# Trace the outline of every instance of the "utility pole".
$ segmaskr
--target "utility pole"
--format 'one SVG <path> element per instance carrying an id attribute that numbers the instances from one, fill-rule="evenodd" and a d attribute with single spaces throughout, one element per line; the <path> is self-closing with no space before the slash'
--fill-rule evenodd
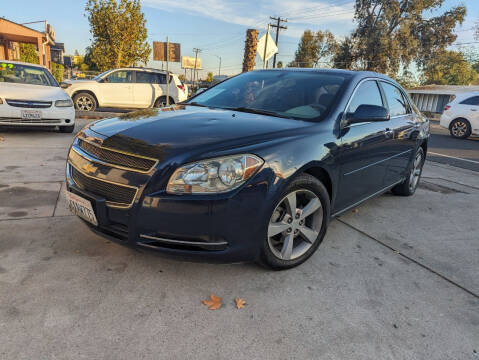
<path id="1" fill-rule="evenodd" d="M 198 53 L 201 52 L 201 49 L 195 48 L 193 48 L 194 53 L 195 51 L 195 56 L 194 71 L 193 82 L 196 86 L 196 82 L 195 80 L 197 77 L 197 65 Z"/>
<path id="2" fill-rule="evenodd" d="M 280 28 L 285 30 L 288 28 L 285 26 L 281 26 L 281 22 L 287 22 L 287 19 L 282 19 L 282 18 L 278 16 L 277 18 L 273 17 L 270 17 L 271 20 L 276 21 L 276 24 L 270 24 L 271 27 L 276 28 L 276 39 L 275 37 L 276 46 L 278 46 L 278 41 Z M 274 54 L 273 63 L 273 68 L 277 67 L 276 66 L 276 59 L 277 53 Z"/>

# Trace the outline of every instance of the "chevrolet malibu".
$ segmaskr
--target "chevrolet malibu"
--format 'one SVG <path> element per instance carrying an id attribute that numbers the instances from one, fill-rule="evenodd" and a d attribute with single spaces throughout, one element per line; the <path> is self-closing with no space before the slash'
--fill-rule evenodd
<path id="1" fill-rule="evenodd" d="M 274 269 L 285 269 L 299 265 L 314 253 L 324 238 L 330 219 L 373 197 L 390 190 L 396 195 L 411 196 L 417 188 L 426 154 L 430 126 L 400 86 L 388 77 L 376 73 L 339 70 L 286 69 L 253 71 L 228 79 L 181 104 L 161 109 L 150 109 L 94 123 L 80 131 L 70 148 L 66 172 L 68 204 L 71 210 L 85 221 L 92 230 L 116 242 L 136 248 L 147 249 L 187 259 L 215 262 L 234 262 L 255 260 Z"/>
<path id="2" fill-rule="evenodd" d="M 73 102 L 60 86 L 52 75 L 44 66 L 19 62 L 0 60 L 0 125 L 19 126 L 27 126 L 58 127 L 61 132 L 71 133 L 74 129 L 75 112 L 73 106 Z"/>

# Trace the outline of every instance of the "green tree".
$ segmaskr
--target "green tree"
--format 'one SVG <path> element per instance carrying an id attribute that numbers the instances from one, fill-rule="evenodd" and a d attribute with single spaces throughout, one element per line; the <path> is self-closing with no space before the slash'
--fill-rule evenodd
<path id="1" fill-rule="evenodd" d="M 181 75 L 178 75 L 179 80 L 183 82 L 186 81 L 185 75 L 183 74 L 179 74 Z"/>
<path id="2" fill-rule="evenodd" d="M 208 72 L 207 74 L 207 78 L 206 81 L 208 82 L 212 82 L 213 80 L 213 74 L 212 72 Z"/>
<path id="3" fill-rule="evenodd" d="M 141 9 L 140 0 L 88 0 L 85 8 L 90 25 L 90 31 L 92 35 L 91 55 L 91 59 L 98 67 L 101 70 L 126 66 L 131 66 L 141 62 L 146 64 L 151 53 L 151 48 L 147 41 L 147 37 L 146 20 Z"/>
<path id="4" fill-rule="evenodd" d="M 445 51 L 440 54 L 433 60 L 429 62 L 423 74 L 425 84 L 456 85 L 469 85 L 478 79 L 478 74 L 470 63 L 466 61 L 462 53 L 455 51 Z"/>
<path id="5" fill-rule="evenodd" d="M 455 41 L 457 36 L 453 32 L 456 25 L 462 23 L 466 14 L 465 6 L 458 6 L 432 17 L 431 12 L 437 13 L 445 0 L 356 0 L 355 9 L 355 18 L 357 25 L 350 38 L 346 38 L 338 47 L 339 55 L 335 54 L 345 63 L 350 63 L 350 67 L 385 73 L 395 77 L 401 66 L 407 67 L 413 60 L 421 70 L 433 59 Z"/>
<path id="6" fill-rule="evenodd" d="M 410 71 L 406 70 L 402 72 L 402 74 L 396 77 L 396 81 L 403 87 L 406 89 L 409 89 L 414 88 L 420 85 L 418 80 Z"/>
<path id="7" fill-rule="evenodd" d="M 60 83 L 62 80 L 63 82 L 64 70 L 64 66 L 60 64 L 54 63 L 52 63 L 52 74 L 56 80 Z"/>
<path id="8" fill-rule="evenodd" d="M 20 61 L 30 63 L 39 64 L 39 59 L 35 44 L 24 43 L 20 43 Z"/>
<path id="9" fill-rule="evenodd" d="M 87 47 L 85 51 L 85 55 L 83 59 L 83 63 L 87 65 L 88 65 L 89 70 L 93 71 L 97 71 L 99 70 L 97 65 L 96 64 L 92 59 L 92 49 L 91 47 Z"/>
<path id="10" fill-rule="evenodd" d="M 295 59 L 287 65 L 290 67 L 300 67 L 309 68 L 323 64 L 329 65 L 330 63 L 331 57 L 334 53 L 337 45 L 334 37 L 330 31 L 319 31 L 315 33 L 310 30 L 305 30 L 299 43 L 298 48 L 295 53 Z"/>

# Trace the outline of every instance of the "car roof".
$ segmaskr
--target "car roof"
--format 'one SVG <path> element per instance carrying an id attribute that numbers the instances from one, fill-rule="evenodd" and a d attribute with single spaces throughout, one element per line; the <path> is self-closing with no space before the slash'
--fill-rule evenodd
<path id="1" fill-rule="evenodd" d="M 278 69 L 268 69 L 262 70 L 264 69 L 252 70 L 255 71 L 280 71 L 303 72 L 313 72 L 329 74 L 346 75 L 359 79 L 371 77 L 379 78 L 396 83 L 395 81 L 388 76 L 377 72 L 369 71 L 363 71 L 339 69 L 315 68 L 282 68 Z"/>
<path id="2" fill-rule="evenodd" d="M 46 67 L 42 65 L 38 64 L 24 62 L 8 60 L 0 60 L 0 62 L 16 64 L 29 66 L 43 68 L 41 69 L 46 69 Z"/>

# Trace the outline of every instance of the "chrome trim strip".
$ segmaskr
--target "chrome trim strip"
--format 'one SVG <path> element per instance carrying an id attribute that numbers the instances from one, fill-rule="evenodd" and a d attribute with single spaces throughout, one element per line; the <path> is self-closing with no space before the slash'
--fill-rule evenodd
<path id="1" fill-rule="evenodd" d="M 378 191 L 351 205 L 342 210 L 338 211 L 331 215 L 331 218 L 337 216 L 366 201 L 385 192 L 393 187 L 398 184 L 402 183 L 407 178 L 402 178 L 402 179 Z"/>
<path id="2" fill-rule="evenodd" d="M 81 148 L 80 147 L 72 146 L 72 150 L 81 157 L 88 161 L 102 165 L 120 169 L 122 170 L 140 173 L 144 174 L 148 174 L 154 167 L 147 171 L 138 170 L 126 167 L 105 162 L 95 157 L 94 157 L 89 153 L 85 151 Z"/>
<path id="3" fill-rule="evenodd" d="M 69 158 L 68 160 L 68 164 L 83 175 L 89 178 L 99 181 L 111 184 L 118 186 L 125 187 L 133 189 L 135 189 L 135 195 L 133 196 L 133 200 L 128 204 L 119 203 L 110 201 L 106 201 L 107 205 L 111 207 L 117 208 L 121 208 L 126 209 L 131 207 L 137 197 L 139 189 L 138 187 L 130 186 L 132 185 L 127 185 L 110 181 L 91 176 L 85 173 L 72 164 L 72 163 Z M 70 171 L 70 175 L 73 182 L 78 186 L 79 186 L 74 180 L 72 175 Z M 88 189 L 84 189 L 84 190 L 89 191 Z"/>
<path id="4" fill-rule="evenodd" d="M 225 242 L 196 242 L 190 241 L 176 240 L 161 238 L 143 234 L 140 234 L 140 237 L 143 238 L 151 240 L 165 242 L 173 244 L 187 245 L 208 246 L 219 246 L 226 245 L 229 243 Z"/>
<path id="5" fill-rule="evenodd" d="M 159 160 L 157 159 L 139 155 L 130 153 L 123 151 L 102 146 L 94 142 L 90 141 L 83 137 L 79 137 L 78 140 L 87 142 L 88 143 L 101 149 L 103 149 L 121 154 L 127 155 L 133 157 L 149 160 L 153 161 L 155 162 L 153 166 L 149 169 L 145 171 L 146 170 L 141 170 L 125 167 L 123 167 L 120 165 L 111 164 L 106 162 L 103 163 L 108 164 L 113 167 L 116 167 L 131 171 L 143 173 L 148 173 L 157 166 Z M 81 149 L 80 145 L 77 146 Z M 82 151 L 84 151 L 83 148 Z"/>
<path id="6" fill-rule="evenodd" d="M 358 169 L 353 170 L 347 173 L 343 174 L 343 176 L 347 176 L 365 169 L 372 166 L 376 165 L 402 155 L 408 153 L 412 151 L 412 149 L 410 149 L 405 151 L 394 155 L 385 159 L 383 159 L 374 163 L 370 164 L 369 164 Z"/>

